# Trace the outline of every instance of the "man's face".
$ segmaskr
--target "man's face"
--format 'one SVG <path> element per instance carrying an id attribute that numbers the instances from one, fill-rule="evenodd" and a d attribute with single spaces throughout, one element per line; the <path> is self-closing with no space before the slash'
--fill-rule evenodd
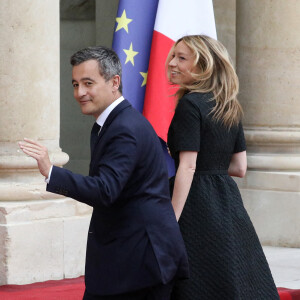
<path id="1" fill-rule="evenodd" d="M 74 98 L 79 102 L 82 113 L 88 115 L 92 115 L 96 118 L 115 100 L 119 97 L 118 89 L 118 83 L 116 80 L 116 76 L 118 81 L 118 77 L 117 75 L 107 81 L 105 81 L 104 77 L 100 75 L 99 71 L 98 62 L 95 60 L 90 60 L 83 62 L 76 66 L 73 66 L 72 75 L 72 82 L 74 90 Z"/>

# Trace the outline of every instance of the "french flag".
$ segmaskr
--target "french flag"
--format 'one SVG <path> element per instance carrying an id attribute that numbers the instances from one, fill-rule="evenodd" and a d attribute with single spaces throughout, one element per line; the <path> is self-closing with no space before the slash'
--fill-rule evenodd
<path id="1" fill-rule="evenodd" d="M 159 0 L 153 35 L 148 72 L 148 77 L 146 89 L 143 113 L 145 117 L 149 120 L 160 138 L 166 141 L 168 129 L 174 113 L 175 103 L 174 95 L 176 91 L 168 82 L 166 77 L 165 62 L 168 54 L 175 41 L 185 35 L 205 34 L 216 39 L 216 32 L 212 0 Z"/>
<path id="2" fill-rule="evenodd" d="M 174 165 L 172 160 L 168 154 L 166 144 L 168 128 L 174 113 L 175 107 L 175 100 L 173 96 L 177 90 L 167 82 L 165 67 L 165 62 L 168 54 L 175 41 L 184 35 L 199 34 L 205 34 L 216 39 L 216 33 L 212 0 L 120 0 L 116 19 L 115 30 L 113 40 L 113 48 L 119 56 L 122 64 L 123 74 L 122 78 L 123 84 L 123 94 L 125 98 L 129 100 L 136 109 L 143 113 L 146 118 L 150 121 L 160 139 L 168 165 L 169 176 L 174 176 Z"/>

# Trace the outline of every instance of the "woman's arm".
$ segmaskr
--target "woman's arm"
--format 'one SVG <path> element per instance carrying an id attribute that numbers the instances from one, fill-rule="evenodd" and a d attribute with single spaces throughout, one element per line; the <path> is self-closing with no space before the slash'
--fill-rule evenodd
<path id="1" fill-rule="evenodd" d="M 232 156 L 228 170 L 228 172 L 230 176 L 241 177 L 241 178 L 245 176 L 247 168 L 247 162 L 246 151 L 241 152 L 235 153 Z"/>
<path id="2" fill-rule="evenodd" d="M 194 151 L 182 151 L 179 155 L 179 166 L 176 174 L 173 193 L 172 199 L 172 203 L 175 213 L 177 221 L 179 220 L 181 214 L 187 198 L 192 182 L 195 171 L 196 165 L 196 161 L 198 152 Z"/>

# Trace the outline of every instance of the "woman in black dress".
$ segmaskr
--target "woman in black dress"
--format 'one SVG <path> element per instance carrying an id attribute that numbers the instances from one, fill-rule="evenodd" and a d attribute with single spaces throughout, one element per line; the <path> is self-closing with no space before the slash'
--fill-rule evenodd
<path id="1" fill-rule="evenodd" d="M 237 186 L 231 176 L 244 177 L 247 167 L 245 139 L 241 123 L 242 109 L 237 99 L 238 89 L 238 79 L 226 50 L 220 42 L 203 35 L 186 36 L 178 40 L 171 50 L 167 60 L 168 75 L 170 82 L 180 86 L 177 95 L 179 100 L 168 133 L 168 146 L 171 154 L 175 161 L 176 175 L 171 185 L 173 207 L 184 238 L 189 257 L 190 269 L 190 278 L 175 285 L 172 299 L 189 300 L 274 300 L 279 298 L 269 267 L 254 228 L 245 209 Z"/>

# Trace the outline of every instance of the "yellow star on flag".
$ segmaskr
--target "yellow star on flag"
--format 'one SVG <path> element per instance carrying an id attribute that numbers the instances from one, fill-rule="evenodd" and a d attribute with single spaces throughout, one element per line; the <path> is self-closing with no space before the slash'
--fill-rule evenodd
<path id="1" fill-rule="evenodd" d="M 126 12 L 124 9 L 123 12 L 121 16 L 116 18 L 116 22 L 118 23 L 116 30 L 116 32 L 121 29 L 123 28 L 128 34 L 128 25 L 131 21 L 132 23 L 132 19 L 127 18 L 126 13 Z"/>
<path id="2" fill-rule="evenodd" d="M 141 87 L 145 85 L 146 85 L 147 81 L 147 78 L 148 72 L 144 73 L 146 72 L 140 72 L 141 76 L 143 77 L 143 81 Z"/>
<path id="3" fill-rule="evenodd" d="M 127 55 L 126 59 L 125 64 L 129 61 L 131 62 L 134 67 L 134 56 L 136 56 L 139 52 L 134 51 L 132 48 L 132 44 L 131 42 L 129 49 L 123 49 L 123 50 L 126 54 Z"/>

